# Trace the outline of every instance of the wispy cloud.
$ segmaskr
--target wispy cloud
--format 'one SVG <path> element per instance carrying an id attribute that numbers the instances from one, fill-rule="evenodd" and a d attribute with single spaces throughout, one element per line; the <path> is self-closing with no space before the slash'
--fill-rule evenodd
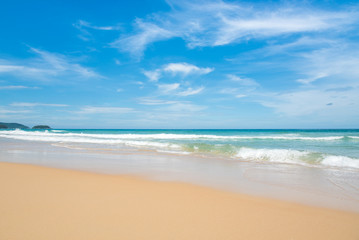
<path id="1" fill-rule="evenodd" d="M 346 27 L 358 20 L 358 13 L 352 10 L 330 11 L 297 6 L 279 5 L 277 4 L 270 8 L 263 8 L 261 4 L 249 6 L 249 4 L 230 2 L 226 2 L 218 0 L 202 2 L 182 1 L 167 1 L 171 7 L 171 11 L 166 13 L 152 14 L 143 19 L 137 18 L 133 24 L 134 28 L 134 32 L 121 37 L 111 44 L 122 51 L 127 52 L 137 57 L 141 57 L 145 49 L 152 43 L 177 37 L 181 38 L 186 42 L 188 47 L 192 48 L 202 46 L 218 46 L 247 41 L 251 39 L 263 39 L 302 33 L 321 32 L 331 30 L 343 31 Z"/>
<path id="2" fill-rule="evenodd" d="M 154 82 L 158 89 L 159 95 L 168 95 L 179 96 L 184 97 L 201 93 L 205 88 L 203 86 L 195 88 L 189 86 L 191 83 L 188 81 L 183 83 L 183 79 L 189 75 L 204 75 L 212 72 L 215 68 L 203 67 L 199 67 L 195 65 L 183 62 L 179 63 L 170 63 L 162 65 L 161 67 L 151 71 L 143 71 L 143 74 L 148 78 L 150 82 Z M 180 83 L 158 83 L 161 78 L 163 78 L 167 80 L 173 78 L 177 81 L 180 81 Z M 176 79 L 177 75 L 180 75 L 180 79 Z"/>
<path id="3" fill-rule="evenodd" d="M 139 98 L 141 99 L 137 99 L 139 100 L 139 104 L 146 105 L 163 105 L 174 104 L 178 103 L 178 101 L 174 101 L 158 99 L 150 98 Z"/>
<path id="4" fill-rule="evenodd" d="M 204 87 L 200 87 L 196 89 L 189 88 L 185 90 L 178 93 L 176 94 L 179 96 L 186 96 L 195 95 L 201 93 L 204 89 Z"/>
<path id="5" fill-rule="evenodd" d="M 282 54 L 291 54 L 294 52 L 311 51 L 329 47 L 333 46 L 338 44 L 338 39 L 332 39 L 327 36 L 322 36 L 302 36 L 293 40 L 287 41 L 276 41 L 261 49 L 257 50 L 256 55 L 260 55 L 265 57 Z"/>
<path id="6" fill-rule="evenodd" d="M 175 128 L 179 126 L 178 124 L 173 124 L 179 121 L 183 123 L 192 123 L 186 127 L 188 127 L 193 123 L 194 119 L 197 119 L 206 114 L 205 110 L 207 109 L 207 106 L 196 104 L 189 101 L 174 101 L 163 99 L 159 99 L 153 97 L 149 98 L 142 98 L 138 99 L 140 105 L 147 105 L 145 109 L 141 113 L 141 119 L 143 119 L 150 124 L 159 128 Z M 183 127 L 187 125 L 181 125 Z M 198 126 L 203 126 L 202 124 Z M 168 121 L 170 118 L 170 122 Z"/>
<path id="7" fill-rule="evenodd" d="M 179 62 L 181 63 L 169 63 L 164 65 L 160 68 L 150 71 L 143 71 L 144 75 L 150 80 L 148 81 L 156 82 L 165 74 L 177 75 L 178 74 L 185 76 L 193 74 L 198 75 L 204 75 L 214 71 L 214 68 L 204 67 L 199 67 L 195 65 L 183 62 Z"/>
<path id="8" fill-rule="evenodd" d="M 80 20 L 76 23 L 72 25 L 78 29 L 87 28 L 98 30 L 110 31 L 113 30 L 120 30 L 121 28 L 121 26 L 120 25 L 110 26 L 97 26 L 92 24 L 88 22 L 83 20 Z"/>
<path id="9" fill-rule="evenodd" d="M 231 95 L 232 97 L 239 98 L 248 97 L 246 96 L 251 95 L 258 91 L 259 90 L 261 86 L 258 82 L 253 79 L 246 77 L 238 76 L 234 74 L 227 74 L 226 76 L 226 80 L 230 82 L 229 86 L 234 86 L 232 87 L 226 87 L 219 90 L 218 93 L 227 95 Z"/>
<path id="10" fill-rule="evenodd" d="M 224 94 L 232 94 L 230 95 L 235 94 L 240 90 L 237 88 L 224 88 L 220 90 L 219 93 Z"/>
<path id="11" fill-rule="evenodd" d="M 353 116 L 359 117 L 359 112 L 356 110 L 359 109 L 359 99 L 358 88 L 334 89 L 330 89 L 326 88 L 322 89 L 315 87 L 308 89 L 301 89 L 292 91 L 285 93 L 271 94 L 267 96 L 265 100 L 258 101 L 264 106 L 272 108 L 278 113 L 283 115 L 292 116 L 324 115 L 326 115 L 335 119 L 339 119 L 345 116 L 349 118 Z"/>
<path id="12" fill-rule="evenodd" d="M 114 107 L 104 107 L 88 106 L 84 106 L 86 107 L 82 107 L 79 111 L 75 112 L 78 114 L 120 114 L 132 112 L 133 110 L 132 108 Z"/>
<path id="13" fill-rule="evenodd" d="M 222 88 L 218 93 L 222 94 L 229 95 L 236 98 L 242 98 L 247 96 L 252 92 L 252 88 L 251 90 L 247 90 L 242 88 Z M 247 94 L 242 94 L 245 93 Z"/>
<path id="14" fill-rule="evenodd" d="M 200 75 L 207 74 L 213 71 L 215 69 L 213 68 L 208 68 L 210 67 L 202 68 L 198 67 L 194 65 L 182 62 L 183 63 L 170 63 L 166 65 L 163 67 L 163 71 L 172 73 L 173 74 L 182 74 L 186 76 L 186 75 L 193 74 L 198 74 Z"/>
<path id="15" fill-rule="evenodd" d="M 161 93 L 162 94 L 168 94 L 172 92 L 180 87 L 180 84 L 178 83 L 173 83 L 171 84 L 159 84 L 157 85 L 159 90 Z"/>
<path id="16" fill-rule="evenodd" d="M 236 82 L 243 86 L 252 87 L 257 87 L 259 86 L 259 82 L 258 84 L 255 80 L 248 78 L 240 77 L 232 74 L 228 74 L 227 76 L 229 80 Z"/>
<path id="17" fill-rule="evenodd" d="M 8 86 L 0 86 L 0 90 L 13 90 L 28 89 L 40 89 L 37 87 L 33 87 L 18 85 L 10 85 Z"/>
<path id="18" fill-rule="evenodd" d="M 160 110 L 162 111 L 173 112 L 184 112 L 188 113 L 189 112 L 199 112 L 204 110 L 208 107 L 186 102 L 178 102 L 161 108 Z"/>
<path id="19" fill-rule="evenodd" d="M 336 45 L 309 52 L 303 53 L 300 55 L 302 58 L 293 63 L 293 68 L 300 73 L 305 76 L 305 78 L 297 79 L 298 82 L 305 84 L 309 84 L 324 78 L 328 81 L 330 81 L 330 78 L 335 77 L 335 79 L 340 79 L 342 83 L 348 82 L 352 82 L 352 84 L 358 83 L 359 75 L 359 52 L 358 50 L 359 44 L 354 43 L 350 44 L 350 43 L 341 42 Z"/>
<path id="20" fill-rule="evenodd" d="M 78 63 L 73 59 L 62 54 L 52 53 L 38 49 L 34 48 L 30 48 L 31 52 L 37 55 L 35 58 L 13 61 L 15 60 L 11 60 L 0 59 L 0 74 L 6 74 L 25 78 L 31 80 L 36 80 L 49 81 L 61 77 L 65 77 L 72 80 L 76 79 L 103 78 L 102 76 L 91 69 L 83 66 Z"/>
<path id="21" fill-rule="evenodd" d="M 29 113 L 32 111 L 28 110 L 17 110 L 5 108 L 0 106 L 0 114 L 18 114 Z"/>
<path id="22" fill-rule="evenodd" d="M 154 23 L 144 21 L 140 19 L 136 19 L 134 25 L 136 29 L 136 33 L 123 36 L 110 44 L 112 47 L 117 48 L 122 51 L 129 52 L 133 57 L 137 58 L 141 58 L 148 44 L 153 42 L 165 40 L 175 37 L 176 35 L 172 30 L 161 27 Z"/>
<path id="23" fill-rule="evenodd" d="M 148 81 L 157 82 L 161 76 L 161 70 L 159 69 L 157 69 L 153 71 L 143 71 L 144 75 L 150 80 Z"/>
<path id="24" fill-rule="evenodd" d="M 90 40 L 91 34 L 89 31 L 89 30 L 93 30 L 108 31 L 119 30 L 121 29 L 121 25 L 109 26 L 100 26 L 94 25 L 86 21 L 82 20 L 78 20 L 77 22 L 72 25 L 81 32 L 81 34 L 77 36 L 85 41 L 86 41 Z"/>
<path id="25" fill-rule="evenodd" d="M 208 107 L 196 104 L 195 104 L 189 101 L 176 101 L 164 99 L 160 99 L 153 97 L 147 97 L 143 98 L 138 98 L 138 103 L 142 105 L 154 105 L 159 107 L 151 110 L 155 112 L 156 112 L 160 115 L 166 115 L 166 113 L 170 113 L 171 114 L 179 112 L 187 113 L 183 115 L 180 116 L 188 116 L 188 112 L 199 112 L 206 109 Z"/>
<path id="26" fill-rule="evenodd" d="M 37 107 L 41 106 L 46 107 L 68 107 L 68 105 L 64 104 L 51 104 L 47 103 L 27 102 L 16 102 L 11 104 L 10 105 L 10 106 L 17 107 Z"/>

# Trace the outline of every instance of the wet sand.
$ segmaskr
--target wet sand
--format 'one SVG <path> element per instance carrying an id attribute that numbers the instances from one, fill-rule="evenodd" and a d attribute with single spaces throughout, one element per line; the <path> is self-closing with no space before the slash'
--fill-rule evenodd
<path id="1" fill-rule="evenodd" d="M 11 163 L 0 163 L 0 239 L 166 239 L 359 239 L 359 213 L 315 207 L 277 200 L 255 197 L 177 182 L 164 182 L 152 181 L 136 177 L 120 175 L 108 175 Z"/>

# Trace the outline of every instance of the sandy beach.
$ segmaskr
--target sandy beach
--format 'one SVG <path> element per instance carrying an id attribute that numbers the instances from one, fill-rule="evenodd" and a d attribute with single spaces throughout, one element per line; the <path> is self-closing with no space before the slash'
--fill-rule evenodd
<path id="1" fill-rule="evenodd" d="M 185 183 L 152 181 L 130 176 L 107 175 L 21 164 L 7 163 L 0 163 L 0 239 L 161 239 L 359 239 L 359 214 L 355 213 L 309 206 L 276 200 L 255 197 L 201 187 Z"/>

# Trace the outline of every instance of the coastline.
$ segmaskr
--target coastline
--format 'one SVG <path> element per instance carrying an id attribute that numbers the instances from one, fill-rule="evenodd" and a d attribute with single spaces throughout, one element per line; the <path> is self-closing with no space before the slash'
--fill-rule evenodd
<path id="1" fill-rule="evenodd" d="M 294 202 L 302 204 L 348 211 L 359 212 L 359 192 L 357 186 L 359 186 L 359 176 L 355 170 L 313 168 L 289 164 L 276 164 L 269 162 L 234 161 L 226 158 L 174 154 L 143 149 L 108 149 L 108 146 L 101 147 L 86 144 L 79 147 L 68 147 L 58 143 L 29 141 L 0 138 L 0 162 L 31 164 L 55 168 L 68 169 L 105 174 L 138 176 L 157 181 L 183 182 L 227 191 L 240 193 L 248 195 Z"/>
<path id="2" fill-rule="evenodd" d="M 0 224 L 0 239 L 7 239 L 240 239 L 359 239 L 359 213 L 309 206 L 283 201 L 251 196 L 178 182 L 159 182 L 126 175 L 108 175 L 30 165 L 0 162 L 0 183 L 1 187 L 0 208 L 1 213 Z"/>

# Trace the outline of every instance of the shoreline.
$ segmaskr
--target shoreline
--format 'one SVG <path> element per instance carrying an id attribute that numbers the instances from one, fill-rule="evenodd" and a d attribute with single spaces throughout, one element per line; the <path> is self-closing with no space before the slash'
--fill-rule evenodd
<path id="1" fill-rule="evenodd" d="M 127 175 L 109 175 L 22 164 L 0 162 L 0 183 L 1 187 L 0 206 L 0 239 L 7 239 L 240 239 L 359 239 L 359 213 L 309 206 L 296 203 L 257 197 L 179 182 L 160 182 Z"/>
<path id="2" fill-rule="evenodd" d="M 247 161 L 228 161 L 224 159 L 200 157 L 185 155 L 179 155 L 146 150 L 146 151 L 121 149 L 114 151 L 106 151 L 106 149 L 86 148 L 75 149 L 44 142 L 32 142 L 21 140 L 5 140 L 0 137 L 0 162 L 8 162 L 38 165 L 63 169 L 70 169 L 89 172 L 119 175 L 133 175 L 155 180 L 185 182 L 197 185 L 254 196 L 276 199 L 308 205 L 359 212 L 359 192 L 357 186 L 359 186 L 359 177 L 356 171 L 343 171 L 336 169 L 311 168 L 299 165 L 289 164 L 260 163 Z"/>

